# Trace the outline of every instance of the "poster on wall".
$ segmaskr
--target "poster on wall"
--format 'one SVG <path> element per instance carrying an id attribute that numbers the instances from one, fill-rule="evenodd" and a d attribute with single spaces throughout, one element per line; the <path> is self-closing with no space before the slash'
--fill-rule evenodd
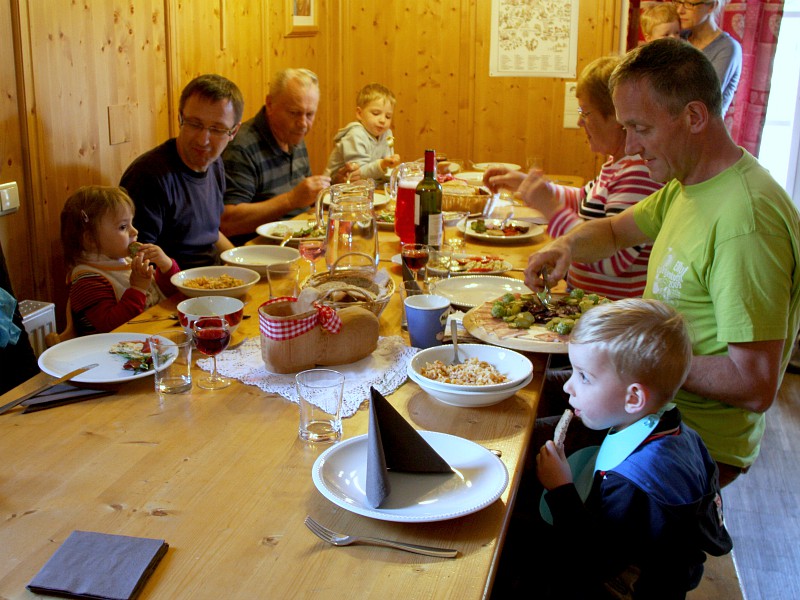
<path id="1" fill-rule="evenodd" d="M 492 0 L 490 61 L 489 76 L 494 77 L 556 77 L 571 78 L 576 76 L 579 0 Z"/>

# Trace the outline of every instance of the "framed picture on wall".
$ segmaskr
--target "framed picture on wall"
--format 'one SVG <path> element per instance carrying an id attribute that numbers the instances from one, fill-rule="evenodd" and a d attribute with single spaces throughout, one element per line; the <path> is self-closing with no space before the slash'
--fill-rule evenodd
<path id="1" fill-rule="evenodd" d="M 315 35 L 318 31 L 317 16 L 317 6 L 318 0 L 286 0 L 288 20 L 286 37 L 311 36 Z"/>

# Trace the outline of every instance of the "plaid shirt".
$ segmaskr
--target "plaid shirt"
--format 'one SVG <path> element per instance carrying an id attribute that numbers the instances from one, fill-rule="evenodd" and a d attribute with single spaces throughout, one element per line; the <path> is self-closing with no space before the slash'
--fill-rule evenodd
<path id="1" fill-rule="evenodd" d="M 305 142 L 290 148 L 289 152 L 284 152 L 275 139 L 270 128 L 265 107 L 262 107 L 255 117 L 243 123 L 236 137 L 229 143 L 222 156 L 225 165 L 226 187 L 224 198 L 224 204 L 235 204 L 266 200 L 290 191 L 305 178 L 312 175 Z"/>

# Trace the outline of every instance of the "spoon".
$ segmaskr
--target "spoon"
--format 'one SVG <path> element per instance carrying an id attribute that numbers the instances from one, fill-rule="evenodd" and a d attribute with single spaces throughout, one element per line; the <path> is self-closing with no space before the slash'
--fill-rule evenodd
<path id="1" fill-rule="evenodd" d="M 462 363 L 459 359 L 458 350 L 458 345 L 457 332 L 458 326 L 456 320 L 451 320 L 451 335 L 454 353 L 454 357 L 452 363 L 454 365 Z"/>

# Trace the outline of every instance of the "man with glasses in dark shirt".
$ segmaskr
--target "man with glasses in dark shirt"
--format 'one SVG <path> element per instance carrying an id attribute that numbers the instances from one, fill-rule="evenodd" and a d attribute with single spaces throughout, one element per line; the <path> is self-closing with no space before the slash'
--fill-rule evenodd
<path id="1" fill-rule="evenodd" d="M 184 269 L 214 264 L 219 253 L 233 246 L 220 229 L 225 183 L 224 167 L 220 155 L 239 130 L 244 106 L 243 96 L 235 84 L 222 76 L 210 74 L 197 77 L 184 88 L 179 101 L 179 134 L 137 158 L 124 173 L 120 182 L 135 202 L 134 224 L 139 231 L 138 241 L 157 244 Z"/>
<path id="2" fill-rule="evenodd" d="M 255 229 L 262 224 L 297 215 L 315 202 L 318 193 L 334 182 L 359 179 L 357 164 L 346 165 L 332 177 L 312 174 L 304 138 L 311 130 L 318 108 L 320 93 L 317 75 L 307 69 L 291 68 L 278 72 L 270 84 L 265 104 L 253 118 L 243 123 L 237 139 L 227 147 L 223 155 L 226 177 L 225 208 L 222 219 L 222 231 L 238 246 L 255 236 Z"/>

